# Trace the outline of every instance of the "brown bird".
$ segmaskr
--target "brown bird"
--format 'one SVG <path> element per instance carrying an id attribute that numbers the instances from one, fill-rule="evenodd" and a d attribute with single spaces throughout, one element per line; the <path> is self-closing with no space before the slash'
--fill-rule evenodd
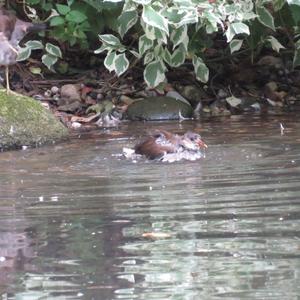
<path id="1" fill-rule="evenodd" d="M 10 91 L 9 80 L 9 65 L 15 64 L 17 62 L 18 50 L 18 44 L 29 31 L 46 29 L 44 24 L 36 24 L 28 22 L 23 21 L 19 19 L 13 14 L 4 9 L 0 9 L 0 66 L 5 66 L 6 69 L 5 73 L 6 77 L 6 81 L 7 93 L 11 92 Z"/>
<path id="2" fill-rule="evenodd" d="M 164 130 L 160 130 L 151 135 L 144 141 L 136 145 L 134 149 L 136 154 L 144 155 L 149 159 L 155 159 L 162 158 L 164 155 L 172 153 L 179 153 L 181 157 L 186 157 L 186 155 L 181 155 L 181 153 L 187 152 L 190 154 L 199 152 L 202 148 L 207 148 L 207 146 L 202 140 L 200 135 L 193 132 L 187 132 L 182 136 L 175 134 L 169 132 Z"/>

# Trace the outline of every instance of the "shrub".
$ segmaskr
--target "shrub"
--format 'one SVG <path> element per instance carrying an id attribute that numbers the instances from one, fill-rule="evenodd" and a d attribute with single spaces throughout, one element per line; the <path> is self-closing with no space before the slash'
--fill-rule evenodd
<path id="1" fill-rule="evenodd" d="M 95 53 L 107 52 L 104 64 L 109 71 L 115 71 L 118 76 L 122 75 L 130 66 L 127 56 L 133 56 L 138 59 L 142 59 L 145 66 L 144 73 L 144 79 L 149 87 L 155 87 L 165 80 L 165 72 L 170 68 L 180 67 L 187 59 L 192 62 L 197 79 L 206 84 L 209 78 L 209 70 L 206 64 L 204 53 L 208 46 L 213 43 L 214 34 L 218 32 L 225 36 L 231 54 L 242 49 L 242 47 L 253 51 L 264 44 L 269 44 L 277 53 L 284 47 L 275 36 L 276 29 L 284 27 L 292 31 L 290 40 L 296 39 L 294 46 L 294 67 L 300 65 L 300 38 L 297 42 L 299 30 L 300 12 L 300 0 L 278 0 L 274 1 L 262 0 L 170 0 L 163 1 L 147 0 L 125 0 L 125 2 L 118 0 L 110 0 L 109 2 L 122 2 L 123 6 L 122 11 L 118 19 L 118 25 L 117 29 L 119 37 L 112 34 L 99 34 L 102 45 Z M 138 43 L 127 45 L 121 41 L 129 30 L 136 31 L 138 35 Z M 282 18 L 283 14 L 290 15 L 289 19 Z M 205 38 L 199 40 L 200 36 Z"/>

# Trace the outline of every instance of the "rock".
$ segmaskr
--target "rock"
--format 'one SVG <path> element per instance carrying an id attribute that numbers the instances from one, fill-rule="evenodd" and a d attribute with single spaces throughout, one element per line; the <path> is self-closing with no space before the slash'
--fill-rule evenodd
<path id="1" fill-rule="evenodd" d="M 56 86 L 52 86 L 51 89 L 51 93 L 54 95 L 58 93 L 59 92 L 59 88 Z"/>
<path id="2" fill-rule="evenodd" d="M 218 90 L 218 94 L 217 92 L 218 97 L 222 99 L 228 97 L 228 92 L 227 92 L 223 89 Z"/>
<path id="3" fill-rule="evenodd" d="M 24 146 L 37 146 L 42 144 L 54 142 L 67 137 L 68 133 L 67 129 L 47 110 L 37 101 L 31 98 L 20 95 L 7 95 L 5 91 L 1 90 L 0 93 L 0 150 L 20 149 Z"/>
<path id="4" fill-rule="evenodd" d="M 58 103 L 58 105 L 63 105 L 72 103 L 77 101 L 81 102 L 80 87 L 79 85 L 71 84 L 66 84 L 61 87 L 60 95 L 61 93 L 61 98 Z"/>
<path id="5" fill-rule="evenodd" d="M 276 67 L 274 68 L 279 69 L 283 67 L 283 63 L 281 58 L 272 56 L 271 55 L 267 55 L 263 57 L 257 62 L 257 65 L 261 66 L 265 66 Z"/>
<path id="6" fill-rule="evenodd" d="M 189 105 L 190 103 L 176 91 L 170 91 L 168 92 L 167 92 L 166 96 L 169 97 L 174 98 L 183 102 Z"/>
<path id="7" fill-rule="evenodd" d="M 265 86 L 265 88 L 267 88 L 271 91 L 276 91 L 278 90 L 278 86 L 276 82 L 272 81 L 270 82 L 268 82 Z"/>
<path id="8" fill-rule="evenodd" d="M 226 101 L 230 106 L 235 108 L 239 106 L 240 104 L 241 106 L 242 100 L 233 96 L 229 97 L 228 98 L 227 96 Z"/>
<path id="9" fill-rule="evenodd" d="M 218 101 L 213 102 L 210 106 L 211 115 L 214 116 L 226 116 L 231 115 L 231 112 L 226 108 L 225 103 L 217 100 Z"/>
<path id="10" fill-rule="evenodd" d="M 178 86 L 177 88 L 181 95 L 188 100 L 191 104 L 195 104 L 195 105 L 201 101 L 203 99 L 207 98 L 207 95 L 204 90 L 201 89 L 196 86 L 192 85 L 189 85 L 185 86 Z"/>
<path id="11" fill-rule="evenodd" d="M 73 102 L 68 104 L 58 106 L 58 108 L 56 108 L 60 111 L 69 112 L 73 113 L 80 109 L 82 107 L 82 103 L 78 101 L 75 101 L 77 102 Z"/>
<path id="12" fill-rule="evenodd" d="M 191 105 L 185 103 L 179 100 L 169 97 L 160 96 L 158 97 L 152 97 L 146 98 L 142 100 L 136 101 L 127 107 L 127 115 L 128 119 L 133 120 L 166 120 L 179 119 L 181 115 L 184 118 L 191 118 L 193 113 Z"/>
<path id="13" fill-rule="evenodd" d="M 119 102 L 123 103 L 127 105 L 133 104 L 132 103 L 136 100 L 134 100 L 131 98 L 125 95 L 121 95 L 119 99 Z"/>

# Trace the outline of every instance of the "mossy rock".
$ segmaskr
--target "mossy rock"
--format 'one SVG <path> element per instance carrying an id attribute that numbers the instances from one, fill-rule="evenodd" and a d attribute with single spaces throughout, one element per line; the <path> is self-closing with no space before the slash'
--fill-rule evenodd
<path id="1" fill-rule="evenodd" d="M 162 97 L 152 97 L 146 98 L 142 100 L 136 101 L 128 106 L 127 113 L 128 119 L 133 120 L 146 120 L 150 121 L 159 120 L 171 120 L 178 119 L 181 117 L 188 118 L 192 117 L 193 111 L 192 106 L 180 100 L 173 98 L 160 96 Z"/>
<path id="2" fill-rule="evenodd" d="M 18 149 L 25 145 L 30 146 L 36 146 L 60 140 L 68 136 L 68 131 L 61 122 L 55 118 L 51 112 L 47 110 L 37 101 L 31 98 L 22 95 L 12 94 L 7 95 L 5 90 L 0 90 L 0 150 Z"/>

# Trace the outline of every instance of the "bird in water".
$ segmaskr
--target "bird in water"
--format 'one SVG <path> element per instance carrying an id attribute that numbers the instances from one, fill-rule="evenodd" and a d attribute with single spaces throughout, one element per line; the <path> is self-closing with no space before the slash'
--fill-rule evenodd
<path id="1" fill-rule="evenodd" d="M 207 148 L 207 145 L 203 141 L 200 135 L 196 133 L 189 131 L 182 135 L 173 134 L 167 131 L 163 130 L 157 130 L 143 141 L 139 143 L 132 149 L 124 148 L 124 154 L 127 158 L 133 155 L 142 155 L 151 160 L 157 159 L 156 160 L 172 162 L 174 161 L 178 161 L 182 159 L 191 160 L 195 160 L 199 158 L 204 157 L 203 149 Z"/>
<path id="2" fill-rule="evenodd" d="M 15 64 L 17 60 L 19 50 L 18 49 L 19 42 L 23 39 L 27 32 L 32 31 L 36 31 L 40 30 L 45 29 L 45 24 L 35 24 L 30 22 L 26 22 L 19 19 L 13 14 L 2 8 L 0 10 L 0 66 L 5 66 L 6 86 L 7 93 L 11 92 L 10 91 L 9 78 L 9 66 Z"/>

